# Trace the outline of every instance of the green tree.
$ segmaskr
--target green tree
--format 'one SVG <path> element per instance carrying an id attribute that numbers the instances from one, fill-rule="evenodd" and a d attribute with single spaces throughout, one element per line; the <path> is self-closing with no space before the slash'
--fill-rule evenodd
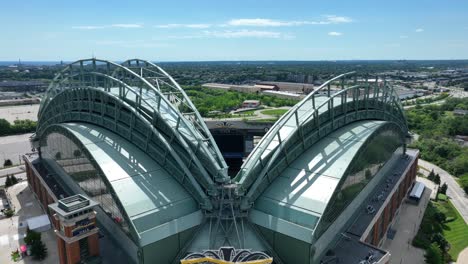
<path id="1" fill-rule="evenodd" d="M 24 241 L 27 245 L 31 245 L 36 242 L 41 240 L 41 233 L 33 231 L 28 229 L 27 232 L 26 236 L 24 237 Z"/>
<path id="2" fill-rule="evenodd" d="M 436 174 L 434 178 L 434 182 L 439 185 L 440 185 L 440 175 L 438 174 Z"/>
<path id="3" fill-rule="evenodd" d="M 432 169 L 427 178 L 432 181 L 434 181 L 435 175 L 434 170 Z"/>
<path id="4" fill-rule="evenodd" d="M 438 245 L 436 243 L 432 243 L 429 248 L 426 249 L 425 259 L 427 264 L 442 264 L 443 262 L 443 257 L 442 252 Z"/>
<path id="5" fill-rule="evenodd" d="M 10 133 L 10 123 L 5 119 L 0 119 L 0 136 L 7 135 Z"/>
<path id="6" fill-rule="evenodd" d="M 34 242 L 33 243 L 31 246 L 31 253 L 33 257 L 33 259 L 38 260 L 44 260 L 47 255 L 47 249 L 45 245 L 41 240 L 38 240 Z"/>
<path id="7" fill-rule="evenodd" d="M 14 174 L 12 174 L 11 177 L 11 181 L 12 185 L 14 185 L 18 183 L 18 180 Z"/>
<path id="8" fill-rule="evenodd" d="M 10 166 L 12 166 L 13 165 L 11 160 L 9 159 L 5 159 L 4 162 L 3 166 L 5 167 Z"/>
<path id="9" fill-rule="evenodd" d="M 9 187 L 12 186 L 12 183 L 10 175 L 7 175 L 6 178 L 5 183 L 5 187 Z"/>
<path id="10" fill-rule="evenodd" d="M 448 189 L 448 185 L 445 183 L 439 188 L 439 192 L 445 195 L 446 195 L 447 189 Z"/>

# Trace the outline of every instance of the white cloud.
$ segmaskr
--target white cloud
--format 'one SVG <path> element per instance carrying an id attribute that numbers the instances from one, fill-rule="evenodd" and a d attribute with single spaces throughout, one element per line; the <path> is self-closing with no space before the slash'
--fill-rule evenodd
<path id="1" fill-rule="evenodd" d="M 400 38 L 402 39 L 406 39 L 409 37 L 405 35 L 400 35 Z"/>
<path id="2" fill-rule="evenodd" d="M 290 26 L 313 25 L 338 24 L 345 23 L 349 23 L 353 21 L 352 19 L 348 17 L 332 15 L 327 15 L 324 20 L 314 21 L 297 21 L 293 20 L 289 21 L 278 20 L 262 18 L 251 18 L 237 19 L 233 19 L 227 22 L 227 24 L 223 24 L 223 26 L 244 26 L 267 27 L 271 27 Z"/>
<path id="3" fill-rule="evenodd" d="M 425 29 L 420 28 L 419 28 L 414 31 L 418 33 L 425 31 L 423 30 Z"/>
<path id="4" fill-rule="evenodd" d="M 113 24 L 109 27 L 122 28 L 141 28 L 144 26 L 140 24 Z"/>
<path id="5" fill-rule="evenodd" d="M 202 29 L 209 28 L 213 25 L 209 24 L 164 24 L 162 25 L 157 25 L 154 27 L 161 28 L 195 28 Z"/>
<path id="6" fill-rule="evenodd" d="M 72 27 L 73 29 L 88 30 L 92 30 L 108 28 L 141 28 L 144 26 L 141 24 L 113 24 L 111 25 L 92 26 L 76 26 Z"/>
<path id="7" fill-rule="evenodd" d="M 71 28 L 76 29 L 88 30 L 101 29 L 105 27 L 103 26 L 75 26 Z"/>
<path id="8" fill-rule="evenodd" d="M 340 32 L 336 32 L 332 31 L 334 32 L 329 32 L 328 35 L 331 36 L 340 36 L 343 34 Z"/>
<path id="9" fill-rule="evenodd" d="M 330 22 L 332 24 L 346 23 L 350 23 L 354 21 L 352 19 L 348 17 L 332 15 L 327 15 L 329 16 L 326 16 L 328 22 Z"/>
<path id="10" fill-rule="evenodd" d="M 254 38 L 289 38 L 292 36 L 286 35 L 280 32 L 268 31 L 245 30 L 239 30 L 233 31 L 227 30 L 225 31 L 204 31 L 204 35 L 220 38 L 243 38 L 247 37 Z"/>

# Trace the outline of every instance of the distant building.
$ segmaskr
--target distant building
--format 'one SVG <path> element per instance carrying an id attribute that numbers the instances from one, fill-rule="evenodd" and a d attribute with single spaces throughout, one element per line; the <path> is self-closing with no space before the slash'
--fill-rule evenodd
<path id="1" fill-rule="evenodd" d="M 28 91 L 42 91 L 46 89 L 47 88 L 47 84 L 43 82 L 39 81 L 4 81 L 0 82 L 0 91 L 15 91 L 19 92 Z"/>
<path id="2" fill-rule="evenodd" d="M 273 84 L 269 85 L 271 84 L 256 84 L 253 86 L 259 88 L 263 91 L 278 91 L 279 89 L 279 87 L 277 85 Z"/>
<path id="3" fill-rule="evenodd" d="M 460 109 L 454 109 L 453 113 L 454 115 L 458 115 L 463 116 L 468 114 L 468 110 Z"/>
<path id="4" fill-rule="evenodd" d="M 286 91 L 291 92 L 308 94 L 314 90 L 314 86 L 313 84 L 305 83 L 282 82 L 259 82 L 255 85 L 273 85 L 277 87 L 279 91 Z"/>
<path id="5" fill-rule="evenodd" d="M 242 107 L 245 108 L 256 108 L 260 106 L 261 102 L 258 100 L 246 100 L 242 103 Z"/>

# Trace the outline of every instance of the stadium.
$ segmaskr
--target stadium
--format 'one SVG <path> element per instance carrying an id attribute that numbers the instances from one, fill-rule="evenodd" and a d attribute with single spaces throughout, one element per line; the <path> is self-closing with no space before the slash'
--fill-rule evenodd
<path id="1" fill-rule="evenodd" d="M 37 130 L 30 141 L 37 154 L 24 155 L 29 185 L 49 215 L 56 230 L 60 263 L 72 263 L 99 258 L 121 263 L 356 263 L 388 263 L 392 254 L 380 248 L 401 206 L 414 184 L 419 151 L 406 148 L 407 126 L 405 116 L 397 95 L 390 84 L 378 77 L 358 77 L 354 72 L 340 75 L 324 83 L 295 105 L 270 128 L 243 163 L 239 172 L 233 178 L 228 173 L 228 166 L 204 121 L 184 91 L 171 76 L 158 66 L 148 61 L 133 59 L 120 64 L 93 58 L 71 63 L 56 75 L 41 102 Z M 331 93 L 332 88 L 340 91 Z"/>

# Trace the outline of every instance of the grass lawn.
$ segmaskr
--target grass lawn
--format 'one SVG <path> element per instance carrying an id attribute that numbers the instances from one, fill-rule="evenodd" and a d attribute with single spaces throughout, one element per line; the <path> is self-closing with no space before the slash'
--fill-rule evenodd
<path id="1" fill-rule="evenodd" d="M 287 109 L 268 109 L 270 110 L 265 110 L 261 111 L 262 114 L 276 116 L 280 116 L 284 114 L 289 110 Z"/>
<path id="2" fill-rule="evenodd" d="M 449 253 L 455 261 L 457 259 L 458 255 L 464 248 L 468 247 L 468 226 L 458 212 L 453 206 L 450 201 L 445 202 L 441 201 L 436 204 L 438 209 L 446 214 L 447 218 L 454 217 L 454 221 L 449 222 L 445 223 L 444 230 L 443 232 L 444 236 L 451 245 L 451 250 L 450 248 Z"/>
<path id="3" fill-rule="evenodd" d="M 447 196 L 445 194 L 439 193 L 437 197 L 439 199 L 437 200 L 443 201 L 447 201 Z"/>
<path id="4" fill-rule="evenodd" d="M 259 109 L 251 109 L 253 110 L 249 110 L 238 112 L 237 115 L 242 116 L 251 116 L 255 114 L 253 113 Z"/>

